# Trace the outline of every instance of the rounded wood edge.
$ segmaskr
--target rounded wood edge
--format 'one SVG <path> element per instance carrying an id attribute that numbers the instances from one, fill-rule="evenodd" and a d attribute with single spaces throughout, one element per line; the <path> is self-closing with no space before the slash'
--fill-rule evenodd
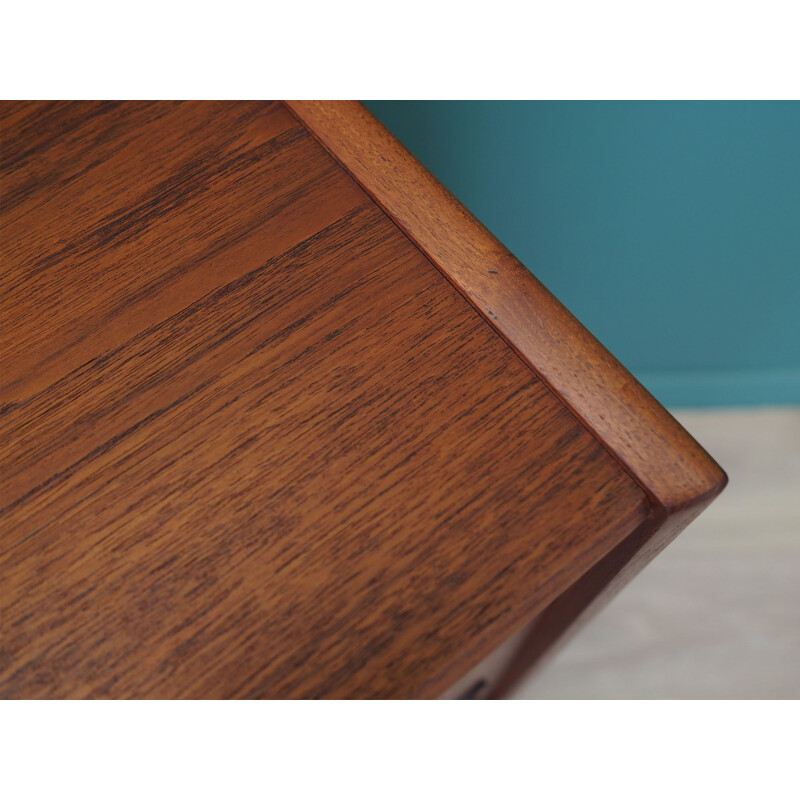
<path id="1" fill-rule="evenodd" d="M 510 252 L 422 166 L 361 103 L 354 101 L 285 101 L 290 110 L 542 380 L 611 453 L 662 510 L 662 520 L 694 508 L 699 513 L 727 484 L 727 475 L 679 423 L 652 396 Z"/>

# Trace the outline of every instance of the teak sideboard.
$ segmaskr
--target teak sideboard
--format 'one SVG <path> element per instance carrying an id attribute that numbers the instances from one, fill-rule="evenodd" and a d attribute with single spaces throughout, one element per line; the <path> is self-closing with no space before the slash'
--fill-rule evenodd
<path id="1" fill-rule="evenodd" d="M 723 489 L 726 476 L 707 454 L 590 333 L 357 102 L 10 102 L 2 104 L 2 301 L 0 365 L 0 696 L 11 698 L 423 698 L 500 696 L 653 557 Z"/>

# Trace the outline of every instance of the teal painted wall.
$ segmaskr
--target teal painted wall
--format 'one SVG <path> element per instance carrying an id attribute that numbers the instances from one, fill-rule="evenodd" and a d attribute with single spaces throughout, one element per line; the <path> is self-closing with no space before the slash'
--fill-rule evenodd
<path id="1" fill-rule="evenodd" d="M 380 102 L 366 104 L 395 134 L 570 309 L 665 405 L 688 406 L 800 403 L 800 102 Z"/>

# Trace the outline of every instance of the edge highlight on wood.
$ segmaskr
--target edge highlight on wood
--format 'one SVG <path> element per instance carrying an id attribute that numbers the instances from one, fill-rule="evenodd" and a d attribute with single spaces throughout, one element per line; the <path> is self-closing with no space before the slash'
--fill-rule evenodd
<path id="1" fill-rule="evenodd" d="M 621 364 L 439 181 L 432 176 L 362 104 L 354 101 L 287 101 L 287 106 L 546 385 L 595 436 L 649 496 L 652 506 L 651 517 L 530 622 L 512 659 L 502 671 L 491 696 L 506 697 L 523 675 L 557 652 L 562 645 L 713 501 L 727 483 L 727 475 L 693 438 Z"/>
<path id="2" fill-rule="evenodd" d="M 661 511 L 656 526 L 674 516 L 673 536 L 721 492 L 728 480 L 724 472 L 688 433 L 613 356 L 575 318 L 449 191 L 433 177 L 363 105 L 355 101 L 286 101 L 289 108 L 473 306 L 634 477 Z"/>

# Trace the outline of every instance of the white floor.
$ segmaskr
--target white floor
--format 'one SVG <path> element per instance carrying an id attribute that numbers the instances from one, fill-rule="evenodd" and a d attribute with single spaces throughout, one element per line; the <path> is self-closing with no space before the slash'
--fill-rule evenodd
<path id="1" fill-rule="evenodd" d="M 776 409 L 687 411 L 674 414 L 727 471 L 730 481 L 723 495 L 540 671 L 526 680 L 515 693 L 516 698 L 634 698 L 800 698 L 800 408 Z"/>

